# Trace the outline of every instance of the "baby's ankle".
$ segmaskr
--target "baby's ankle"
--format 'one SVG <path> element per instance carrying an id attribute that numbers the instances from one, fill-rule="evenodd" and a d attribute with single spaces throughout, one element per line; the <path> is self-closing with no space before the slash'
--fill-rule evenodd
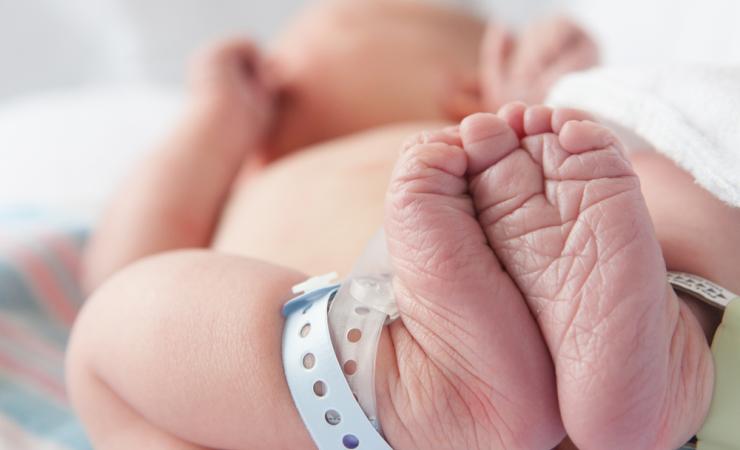
<path id="1" fill-rule="evenodd" d="M 740 256 L 734 249 L 740 248 L 740 209 L 725 204 L 697 184 L 689 174 L 678 167 L 666 157 L 652 151 L 635 153 L 631 157 L 635 169 L 640 177 L 642 187 L 668 269 L 696 274 L 735 292 L 740 292 L 740 277 L 737 269 L 740 265 Z M 706 334 L 710 339 L 719 322 L 719 313 L 688 296 L 681 296 L 701 323 Z"/>

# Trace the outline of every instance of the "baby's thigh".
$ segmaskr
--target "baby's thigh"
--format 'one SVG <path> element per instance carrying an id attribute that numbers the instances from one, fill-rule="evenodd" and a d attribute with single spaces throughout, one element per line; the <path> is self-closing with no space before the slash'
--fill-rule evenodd
<path id="1" fill-rule="evenodd" d="M 307 435 L 294 408 L 284 379 L 280 355 L 282 324 L 280 306 L 290 295 L 290 286 L 305 278 L 297 272 L 255 260 L 201 251 L 185 251 L 162 255 L 144 260 L 119 273 L 97 291 L 83 309 L 74 330 L 68 358 L 71 395 L 94 440 L 96 414 L 106 414 L 106 405 L 96 405 L 94 396 L 85 393 L 85 383 L 74 381 L 90 376 L 114 393 L 133 412 L 155 428 L 186 441 L 209 447 L 226 448 L 259 448 L 268 442 L 279 448 L 305 442 Z"/>

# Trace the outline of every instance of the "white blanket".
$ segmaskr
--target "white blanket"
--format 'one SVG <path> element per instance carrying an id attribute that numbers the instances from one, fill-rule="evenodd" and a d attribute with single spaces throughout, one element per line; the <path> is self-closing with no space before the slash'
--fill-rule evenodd
<path id="1" fill-rule="evenodd" d="M 601 118 L 633 131 L 694 176 L 697 183 L 730 205 L 740 207 L 740 66 L 726 67 L 692 66 L 671 66 L 651 69 L 599 69 L 568 76 L 554 88 L 548 100 L 553 105 L 574 107 L 586 110 Z"/>

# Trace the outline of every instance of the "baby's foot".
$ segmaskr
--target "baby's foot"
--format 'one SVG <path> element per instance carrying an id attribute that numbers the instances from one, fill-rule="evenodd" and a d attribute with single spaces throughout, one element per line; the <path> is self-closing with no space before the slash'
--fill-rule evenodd
<path id="1" fill-rule="evenodd" d="M 528 304 L 536 316 L 555 364 L 560 407 L 566 431 L 580 449 L 675 449 L 697 431 L 705 415 L 711 394 L 713 369 L 705 337 L 690 311 L 678 299 L 666 281 L 665 265 L 640 188 L 639 182 L 614 135 L 606 128 L 589 120 L 583 112 L 510 104 L 499 115 L 481 114 L 468 117 L 461 125 L 461 137 L 472 168 L 471 190 L 481 226 L 506 270 L 525 295 Z M 520 143 L 500 139 L 500 122 L 503 117 L 523 138 Z"/>
<path id="2" fill-rule="evenodd" d="M 397 275 L 395 287 L 402 320 L 395 322 L 390 330 L 395 356 L 390 363 L 392 374 L 388 383 L 397 415 L 396 419 L 383 418 L 383 425 L 394 448 L 457 449 L 551 449 L 564 435 L 557 405 L 552 364 L 536 324 L 521 294 L 492 251 L 476 218 L 472 199 L 468 194 L 467 172 L 479 169 L 474 160 L 472 168 L 462 148 L 458 130 L 452 129 L 419 136 L 406 145 L 394 172 L 388 194 L 385 226 L 390 254 Z M 502 146 L 514 146 L 518 138 L 503 120 L 493 119 Z M 412 438 L 399 437 L 395 430 L 408 428 Z"/>

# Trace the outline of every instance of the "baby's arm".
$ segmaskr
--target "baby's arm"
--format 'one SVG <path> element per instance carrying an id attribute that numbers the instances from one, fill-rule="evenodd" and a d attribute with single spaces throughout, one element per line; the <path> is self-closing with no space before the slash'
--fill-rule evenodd
<path id="1" fill-rule="evenodd" d="M 249 42 L 233 41 L 216 46 L 197 60 L 193 82 L 195 94 L 180 125 L 159 150 L 155 152 L 135 168 L 121 187 L 103 217 L 88 249 L 85 264 L 85 280 L 87 288 L 91 290 L 120 268 L 144 256 L 172 249 L 207 246 L 228 193 L 246 158 L 253 156 L 270 123 L 272 110 L 271 96 L 257 74 L 259 59 L 255 49 Z"/>

